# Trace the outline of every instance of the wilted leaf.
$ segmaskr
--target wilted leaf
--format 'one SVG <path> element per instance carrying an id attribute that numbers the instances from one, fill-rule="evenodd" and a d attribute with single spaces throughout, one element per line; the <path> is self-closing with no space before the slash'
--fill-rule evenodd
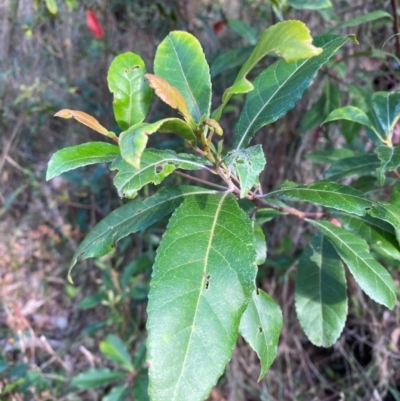
<path id="1" fill-rule="evenodd" d="M 150 86 L 155 92 L 158 97 L 167 104 L 174 109 L 176 109 L 182 114 L 186 121 L 190 126 L 194 128 L 195 124 L 189 112 L 188 107 L 186 101 L 183 96 L 178 89 L 169 84 L 165 79 L 156 75 L 150 74 L 146 74 L 145 78 L 149 83 Z"/>
<path id="2" fill-rule="evenodd" d="M 95 118 L 84 112 L 75 110 L 63 109 L 59 111 L 53 116 L 68 119 L 73 118 L 92 129 L 105 136 L 109 137 L 113 139 L 117 137 L 115 134 L 109 131 L 98 122 Z"/>

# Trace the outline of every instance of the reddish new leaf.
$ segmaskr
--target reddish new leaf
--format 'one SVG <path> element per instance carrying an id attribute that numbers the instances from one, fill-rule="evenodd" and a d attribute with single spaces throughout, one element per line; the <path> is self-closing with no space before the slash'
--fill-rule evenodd
<path id="1" fill-rule="evenodd" d="M 86 19 L 87 25 L 90 30 L 93 34 L 95 36 L 99 38 L 103 37 L 104 33 L 103 28 L 97 17 L 93 11 L 87 9 L 86 14 Z"/>

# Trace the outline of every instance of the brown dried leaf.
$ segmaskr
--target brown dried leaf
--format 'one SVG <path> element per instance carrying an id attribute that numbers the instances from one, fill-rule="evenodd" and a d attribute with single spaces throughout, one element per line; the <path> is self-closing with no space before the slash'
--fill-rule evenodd
<path id="1" fill-rule="evenodd" d="M 173 108 L 178 110 L 182 114 L 184 118 L 188 123 L 190 125 L 194 124 L 191 116 L 189 112 L 187 104 L 183 96 L 179 90 L 173 86 L 169 84 L 166 80 L 159 76 L 151 74 L 146 74 L 145 78 L 149 83 L 150 87 L 154 90 L 156 94 L 160 99 Z"/>
<path id="2" fill-rule="evenodd" d="M 103 135 L 110 137 L 110 132 L 98 122 L 95 118 L 84 112 L 75 110 L 63 109 L 59 111 L 53 116 L 58 117 L 67 118 L 74 118 L 81 123 L 98 132 Z"/>

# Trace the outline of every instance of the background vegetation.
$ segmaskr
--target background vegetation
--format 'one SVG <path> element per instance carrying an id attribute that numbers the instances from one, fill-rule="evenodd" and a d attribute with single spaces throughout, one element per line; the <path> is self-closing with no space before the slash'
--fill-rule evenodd
<path id="1" fill-rule="evenodd" d="M 350 104 L 364 106 L 362 92 L 399 89 L 398 37 L 391 37 L 398 29 L 392 16 L 398 12 L 396 1 L 332 1 L 334 7 L 319 11 L 282 7 L 282 1 L 250 0 L 222 1 L 157 1 L 87 0 L 80 2 L 11 0 L 0 3 L 0 294 L 3 303 L 0 312 L 0 400 L 77 400 L 118 399 L 112 389 L 117 380 L 95 390 L 86 390 L 71 379 L 92 366 L 116 368 L 115 361 L 105 349 L 119 336 L 141 370 L 139 376 L 130 378 L 133 400 L 147 400 L 144 354 L 146 296 L 154 253 L 163 232 L 162 224 L 123 240 L 115 253 L 100 260 L 88 260 L 74 270 L 74 287 L 66 282 L 69 260 L 87 231 L 105 215 L 122 203 L 111 183 L 111 176 L 105 167 L 100 166 L 74 171 L 46 183 L 44 178 L 48 160 L 57 149 L 97 138 L 88 129 L 72 122 L 67 124 L 51 117 L 57 110 L 67 107 L 86 111 L 112 130 L 116 125 L 112 116 L 111 96 L 106 83 L 106 73 L 112 58 L 121 52 L 133 51 L 141 55 L 150 67 L 157 44 L 173 29 L 189 30 L 199 38 L 211 63 L 218 97 L 237 72 L 234 68 L 227 70 L 222 54 L 240 47 L 245 53 L 257 34 L 280 19 L 300 19 L 310 27 L 313 36 L 331 30 L 356 34 L 361 45 L 347 44 L 333 63 L 319 74 L 307 94 L 285 118 L 259 132 L 254 141 L 263 145 L 268 163 L 262 178 L 262 187 L 270 190 L 285 179 L 306 183 L 322 178 L 327 163 L 311 164 L 309 153 L 345 144 L 349 152 L 371 148 L 372 141 L 357 126 L 318 126 L 333 108 Z M 279 217 L 264 226 L 268 242 L 268 260 L 261 270 L 260 285 L 283 307 L 284 323 L 277 359 L 265 379 L 257 383 L 259 368 L 257 358 L 247 345 L 239 343 L 225 374 L 211 394 L 210 400 L 248 401 L 257 400 L 400 400 L 400 310 L 398 305 L 392 313 L 369 300 L 349 278 L 349 315 L 344 332 L 334 347 L 324 349 L 313 346 L 305 337 L 295 316 L 293 290 L 296 268 L 294 261 L 307 242 L 305 228 L 294 219 Z M 222 121 L 228 140 L 242 100 L 238 98 Z M 179 149 L 180 143 L 171 136 L 151 145 Z M 165 106 L 156 100 L 149 120 L 161 118 Z M 356 184 L 363 188 L 374 185 L 372 176 L 364 176 Z M 232 20 L 247 22 L 252 29 L 241 30 Z M 399 266 L 389 266 L 394 279 L 400 280 Z M 386 11 L 367 21 L 364 16 L 379 10 Z M 342 23 L 359 18 L 349 27 Z M 147 186 L 144 191 L 151 194 L 154 188 Z M 102 27 L 102 34 L 95 22 L 97 18 Z M 238 54 L 230 53 L 233 60 L 238 60 Z"/>

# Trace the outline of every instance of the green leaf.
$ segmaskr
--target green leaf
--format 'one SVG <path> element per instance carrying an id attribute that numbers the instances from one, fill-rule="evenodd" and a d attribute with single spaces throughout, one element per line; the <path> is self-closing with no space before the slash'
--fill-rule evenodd
<path id="1" fill-rule="evenodd" d="M 322 150 L 311 152 L 306 154 L 306 158 L 311 161 L 315 163 L 322 164 L 326 164 L 330 163 L 346 158 L 351 157 L 355 155 L 354 151 L 346 148 L 338 148 L 340 149 Z"/>
<path id="2" fill-rule="evenodd" d="M 108 71 L 107 79 L 109 88 L 113 95 L 113 106 L 115 118 L 121 130 L 125 131 L 133 125 L 141 122 L 145 119 L 151 103 L 152 96 L 152 92 L 144 78 L 146 72 L 146 68 L 144 62 L 141 57 L 131 52 L 127 52 L 119 55 L 113 59 Z"/>
<path id="3" fill-rule="evenodd" d="M 46 7 L 48 10 L 52 15 L 56 15 L 58 11 L 58 7 L 57 2 L 56 0 L 45 0 Z"/>
<path id="4" fill-rule="evenodd" d="M 236 125 L 234 142 L 236 150 L 247 146 L 256 131 L 262 127 L 277 120 L 287 113 L 302 96 L 305 91 L 309 86 L 319 68 L 326 63 L 335 52 L 348 40 L 348 36 L 328 35 L 316 37 L 314 43 L 323 50 L 322 54 L 314 57 L 288 64 L 283 59 L 276 62 L 257 77 L 254 82 L 255 90 L 248 94 L 242 111 L 239 119 Z"/>
<path id="5" fill-rule="evenodd" d="M 376 155 L 374 154 L 365 155 L 350 157 L 335 161 L 324 173 L 324 178 L 333 181 L 340 180 L 346 177 L 367 175 L 368 174 L 373 174 L 376 168 L 379 167 L 380 163 Z"/>
<path id="6" fill-rule="evenodd" d="M 267 254 L 267 248 L 266 239 L 263 231 L 261 227 L 257 224 L 255 224 L 254 227 L 254 244 L 257 255 L 256 262 L 257 265 L 261 265 L 266 262 Z"/>
<path id="7" fill-rule="evenodd" d="M 310 202 L 318 205 L 343 211 L 357 215 L 362 216 L 376 204 L 370 200 L 361 192 L 350 187 L 343 185 L 326 181 L 320 181 L 308 185 L 298 184 L 289 182 L 285 182 L 282 186 L 267 194 L 267 196 L 276 195 L 285 199 Z"/>
<path id="8" fill-rule="evenodd" d="M 305 248 L 301 257 L 298 262 L 296 280 L 295 301 L 297 316 L 302 327 L 307 336 L 314 345 L 328 347 L 335 343 L 344 328 L 348 310 L 347 301 L 345 272 L 342 263 L 333 246 L 324 236 L 318 233 Z"/>
<path id="9" fill-rule="evenodd" d="M 173 31 L 161 43 L 157 49 L 154 61 L 154 70 L 155 74 L 163 78 L 180 92 L 186 101 L 190 113 L 194 121 L 198 124 L 203 116 L 209 117 L 211 101 L 211 86 L 210 71 L 201 46 L 197 39 L 192 35 L 186 32 L 178 31 Z"/>
<path id="10" fill-rule="evenodd" d="M 346 106 L 335 110 L 330 113 L 322 124 L 325 124 L 329 122 L 340 120 L 345 120 L 354 122 L 362 125 L 367 127 L 373 131 L 378 137 L 380 137 L 379 133 L 378 133 L 373 124 L 367 115 L 360 109 L 356 107 L 352 106 Z"/>
<path id="11" fill-rule="evenodd" d="M 232 86 L 225 90 L 222 100 L 222 105 L 211 115 L 214 119 L 219 120 L 224 108 L 234 94 L 241 94 L 246 93 L 254 89 L 254 86 L 247 80 L 246 76 L 262 58 L 272 52 L 280 56 L 288 63 L 293 62 L 315 56 L 321 53 L 322 49 L 316 47 L 311 44 L 312 40 L 309 30 L 304 23 L 297 21 L 284 21 L 270 27 L 264 31 L 252 53 L 239 72 Z"/>
<path id="12" fill-rule="evenodd" d="M 113 362 L 114 362 L 130 372 L 132 372 L 134 369 L 130 356 L 125 344 L 121 340 L 120 338 L 113 334 L 108 334 L 105 340 L 100 342 L 100 350 L 105 357 Z"/>
<path id="13" fill-rule="evenodd" d="M 261 145 L 256 145 L 245 149 L 239 150 L 234 152 L 227 157 L 226 162 L 240 178 L 240 198 L 244 198 L 246 196 L 253 186 L 259 185 L 259 175 L 264 169 L 266 162 L 263 150 Z"/>
<path id="14" fill-rule="evenodd" d="M 234 49 L 227 51 L 223 53 L 219 53 L 217 57 L 213 61 L 211 65 L 211 75 L 213 78 L 225 71 L 242 65 L 247 60 L 251 53 L 254 49 L 254 46 L 249 46 L 247 47 Z"/>
<path id="15" fill-rule="evenodd" d="M 104 386 L 116 380 L 123 379 L 127 378 L 127 373 L 123 372 L 113 371 L 107 368 L 96 369 L 98 368 L 92 368 L 76 376 L 72 380 L 72 384 L 82 389 L 89 389 Z"/>
<path id="16" fill-rule="evenodd" d="M 118 190 L 119 196 L 130 198 L 134 198 L 142 187 L 150 183 L 157 185 L 159 184 L 176 169 L 180 168 L 188 170 L 199 170 L 204 168 L 204 164 L 196 156 L 181 154 L 177 154 L 170 150 L 166 150 L 146 149 L 143 153 L 141 163 L 141 168 L 137 170 L 120 157 L 115 160 L 110 167 L 111 170 L 119 170 L 114 179 L 114 184 Z"/>
<path id="17" fill-rule="evenodd" d="M 178 186 L 176 187 L 168 187 L 160 189 L 157 193 L 150 197 L 145 199 L 136 199 L 118 208 L 109 214 L 92 229 L 79 246 L 74 255 L 70 265 L 70 270 L 76 264 L 78 257 L 85 259 L 91 257 L 99 257 L 107 254 L 115 249 L 115 244 L 121 239 L 132 233 L 145 229 L 157 221 L 173 212 L 181 203 L 186 197 L 198 194 L 214 194 L 215 191 L 192 186 Z"/>
<path id="18" fill-rule="evenodd" d="M 127 389 L 126 385 L 121 385 L 119 386 L 113 387 L 108 394 L 101 399 L 101 401 L 126 401 Z"/>
<path id="19" fill-rule="evenodd" d="M 258 381 L 263 378 L 277 355 L 277 348 L 279 337 L 283 324 L 282 312 L 278 304 L 267 294 L 261 290 L 254 290 L 250 301 L 244 313 L 240 322 L 240 333 L 243 337 L 257 354 L 261 363 L 261 369 Z"/>
<path id="20" fill-rule="evenodd" d="M 370 217 L 365 217 L 342 215 L 337 215 L 338 218 L 342 224 L 343 228 L 350 231 L 359 236 L 364 238 L 371 246 L 374 251 L 385 257 L 400 261 L 400 247 L 392 230 L 387 230 L 380 224 L 380 220 L 374 219 Z"/>
<path id="21" fill-rule="evenodd" d="M 228 21 L 228 26 L 235 32 L 240 36 L 244 38 L 250 45 L 255 45 L 257 42 L 257 30 L 243 21 L 235 19 L 231 19 L 229 20 Z"/>
<path id="22" fill-rule="evenodd" d="M 287 0 L 286 4 L 296 9 L 305 10 L 303 9 L 310 10 L 318 10 L 327 8 L 332 7 L 332 4 L 330 0 L 306 0 L 308 1 L 302 0 Z"/>
<path id="23" fill-rule="evenodd" d="M 150 124 L 142 123 L 137 124 L 122 133 L 119 138 L 119 143 L 122 157 L 127 162 L 137 169 L 140 169 L 140 160 L 143 152 L 146 147 L 149 135 L 156 132 L 165 133 L 175 133 L 183 138 L 193 145 L 196 143 L 196 138 L 192 130 L 186 122 L 178 118 L 167 118 Z"/>
<path id="24" fill-rule="evenodd" d="M 397 287 L 387 270 L 370 255 L 368 244 L 364 239 L 332 224 L 325 221 L 312 221 L 307 219 L 308 222 L 316 227 L 325 235 L 335 248 L 339 255 L 347 265 L 350 271 L 361 288 L 371 299 L 391 309 L 395 306 L 397 297 Z"/>
<path id="25" fill-rule="evenodd" d="M 377 10 L 372 12 L 364 14 L 358 17 L 345 21 L 342 22 L 338 24 L 333 28 L 331 30 L 335 30 L 343 28 L 353 27 L 376 20 L 382 18 L 392 18 L 392 16 L 388 13 L 382 10 Z"/>
<path id="26" fill-rule="evenodd" d="M 400 91 L 395 91 L 393 92 L 379 92 L 375 93 L 372 97 L 372 103 L 373 109 L 381 127 L 387 138 L 391 142 L 393 134 L 393 129 L 400 117 Z"/>
<path id="27" fill-rule="evenodd" d="M 368 214 L 373 217 L 380 219 L 387 222 L 392 225 L 395 229 L 398 240 L 400 240 L 397 233 L 400 229 L 400 209 L 399 204 L 395 204 L 383 202 L 377 202 L 372 205 L 371 209 L 368 210 Z"/>
<path id="28" fill-rule="evenodd" d="M 245 212 L 240 209 L 236 201 L 229 194 L 192 196 L 184 201 L 171 218 L 167 229 L 157 250 L 149 296 L 147 329 L 148 333 L 147 345 L 150 383 L 149 388 L 150 398 L 154 400 L 183 401 L 201 401 L 205 399 L 212 387 L 223 372 L 235 346 L 241 316 L 247 305 L 255 285 L 256 268 L 255 264 L 256 256 L 252 224 Z"/>
<path id="29" fill-rule="evenodd" d="M 90 142 L 79 145 L 65 148 L 56 152 L 49 161 L 46 176 L 47 181 L 63 173 L 71 170 L 80 167 L 97 163 L 107 162 L 111 162 L 120 154 L 118 145 L 117 146 L 102 142 Z"/>
<path id="30" fill-rule="evenodd" d="M 393 186 L 391 195 L 390 202 L 394 207 L 398 207 L 399 204 L 400 206 L 400 180 L 398 180 L 394 183 L 396 184 Z M 400 228 L 396 228 L 396 237 L 400 245 Z"/>
<path id="31" fill-rule="evenodd" d="M 381 162 L 381 166 L 377 170 L 377 175 L 380 185 L 383 185 L 385 181 L 385 175 L 386 171 L 393 171 L 400 167 L 400 145 L 389 147 L 390 146 L 381 145 L 376 148 L 375 152 L 378 156 L 378 157 Z"/>

